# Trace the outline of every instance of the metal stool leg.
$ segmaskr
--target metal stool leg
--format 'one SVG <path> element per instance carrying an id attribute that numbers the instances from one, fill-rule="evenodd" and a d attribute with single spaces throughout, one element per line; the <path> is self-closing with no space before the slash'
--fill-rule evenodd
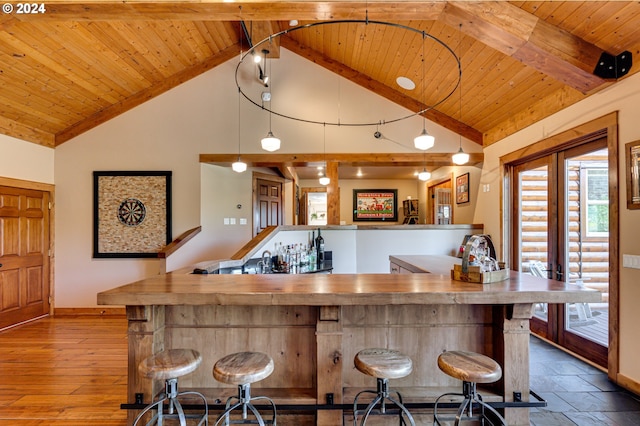
<path id="1" fill-rule="evenodd" d="M 359 396 L 364 393 L 372 393 L 376 395 L 374 399 L 367 407 L 364 412 L 360 426 L 365 426 L 367 419 L 377 404 L 380 403 L 380 414 L 386 414 L 386 400 L 390 401 L 399 408 L 399 419 L 400 425 L 405 425 L 404 417 L 406 416 L 412 426 L 415 426 L 414 419 L 402 402 L 402 398 L 399 392 L 395 391 L 391 391 L 397 394 L 398 400 L 392 398 L 389 394 L 388 379 L 377 378 L 377 391 L 368 390 L 364 390 L 358 393 L 354 399 L 354 426 L 357 426 L 357 418 L 359 410 L 357 410 L 357 401 Z"/>
<path id="2" fill-rule="evenodd" d="M 464 381 L 463 384 L 463 393 L 445 393 L 437 398 L 434 405 L 434 425 L 441 426 L 440 420 L 438 416 L 437 410 L 440 399 L 446 396 L 461 396 L 464 398 L 461 402 L 456 414 L 454 425 L 458 426 L 463 418 L 471 418 L 474 416 L 473 411 L 473 407 L 474 403 L 480 406 L 481 411 L 479 416 L 483 426 L 486 419 L 492 426 L 493 423 L 486 415 L 484 411 L 486 409 L 493 413 L 503 426 L 507 426 L 505 419 L 501 416 L 497 410 L 490 405 L 482 401 L 482 397 L 477 392 L 476 383 Z"/>
<path id="3" fill-rule="evenodd" d="M 273 400 L 265 396 L 259 396 L 252 399 L 250 392 L 250 384 L 242 384 L 238 386 L 238 396 L 228 397 L 224 412 L 219 415 L 214 426 L 218 426 L 221 420 L 225 420 L 225 426 L 232 424 L 257 424 L 261 426 L 265 426 L 267 424 L 277 425 L 276 415 L 277 416 L 275 404 Z M 257 400 L 267 400 L 271 405 L 273 416 L 270 422 L 266 423 L 259 412 L 251 402 Z M 230 420 L 230 412 L 240 407 L 242 410 L 242 420 L 236 421 Z M 252 421 L 247 420 L 248 418 L 248 410 L 252 412 L 256 420 Z M 239 401 L 231 406 L 231 401 L 236 399 Z"/>
<path id="4" fill-rule="evenodd" d="M 134 421 L 133 425 L 136 426 L 139 421 L 146 413 L 157 407 L 157 412 L 145 425 L 150 426 L 154 424 L 162 426 L 165 417 L 169 416 L 177 418 L 180 422 L 180 426 L 186 426 L 188 418 L 200 419 L 197 425 L 208 425 L 208 407 L 205 396 L 198 392 L 189 391 L 180 393 L 178 390 L 178 382 L 177 378 L 165 380 L 165 391 L 160 395 L 158 400 L 144 408 L 138 415 Z M 189 415 L 185 413 L 181 404 L 178 399 L 178 397 L 189 394 L 196 395 L 203 399 L 204 411 L 203 415 Z M 164 404 L 167 400 L 169 403 L 168 412 L 164 414 Z"/>

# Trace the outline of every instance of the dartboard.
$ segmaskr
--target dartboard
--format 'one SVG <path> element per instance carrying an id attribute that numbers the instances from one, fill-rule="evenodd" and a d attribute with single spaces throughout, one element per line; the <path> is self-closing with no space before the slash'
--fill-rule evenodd
<path id="1" fill-rule="evenodd" d="M 121 203 L 118 209 L 118 217 L 121 223 L 127 226 L 137 226 L 141 224 L 144 220 L 146 216 L 146 209 L 144 204 L 140 200 L 133 198 L 128 198 Z"/>

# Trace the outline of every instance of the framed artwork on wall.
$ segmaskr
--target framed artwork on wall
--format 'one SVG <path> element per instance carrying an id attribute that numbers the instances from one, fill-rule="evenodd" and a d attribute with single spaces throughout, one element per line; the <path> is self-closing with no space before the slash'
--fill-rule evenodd
<path id="1" fill-rule="evenodd" d="M 638 141 L 630 142 L 625 145 L 626 179 L 627 207 L 629 209 L 640 209 L 640 140 Z"/>
<path id="2" fill-rule="evenodd" d="M 469 194 L 469 173 L 466 173 L 457 177 L 456 178 L 456 204 L 466 203 L 470 201 Z"/>
<path id="3" fill-rule="evenodd" d="M 164 247 L 171 242 L 171 171 L 93 171 L 94 195 L 94 219 L 93 258 L 155 258 Z"/>
<path id="4" fill-rule="evenodd" d="M 398 221 L 397 206 L 397 189 L 353 189 L 353 221 Z"/>

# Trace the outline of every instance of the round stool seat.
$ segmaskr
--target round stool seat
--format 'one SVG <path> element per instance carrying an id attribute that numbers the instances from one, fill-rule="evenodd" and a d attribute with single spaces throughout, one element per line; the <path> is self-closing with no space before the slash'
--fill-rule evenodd
<path id="1" fill-rule="evenodd" d="M 259 352 L 240 352 L 225 356 L 216 362 L 213 369 L 213 377 L 220 382 L 239 385 L 253 383 L 261 380 L 269 376 L 274 371 L 274 364 L 273 360 L 269 355 Z"/>
<path id="2" fill-rule="evenodd" d="M 202 361 L 202 357 L 199 352 L 191 349 L 169 349 L 144 359 L 138 366 L 139 372 L 147 378 L 164 380 L 176 378 L 183 376 L 196 370 Z"/>
<path id="3" fill-rule="evenodd" d="M 438 360 L 438 367 L 445 373 L 450 376 L 466 382 L 481 383 L 492 383 L 498 381 L 502 375 L 502 371 L 500 365 L 495 361 L 489 357 L 478 353 L 463 351 L 448 351 L 439 355 Z"/>
<path id="4" fill-rule="evenodd" d="M 411 358 L 396 350 L 381 348 L 371 348 L 362 350 L 356 354 L 354 361 L 355 367 L 361 372 L 373 377 L 385 379 L 392 379 L 405 377 L 411 373 L 413 368 Z"/>

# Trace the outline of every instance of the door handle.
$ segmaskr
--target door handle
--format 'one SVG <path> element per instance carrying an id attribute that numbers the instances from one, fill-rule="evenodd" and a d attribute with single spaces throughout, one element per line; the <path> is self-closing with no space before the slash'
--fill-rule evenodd
<path id="1" fill-rule="evenodd" d="M 561 281 L 563 280 L 563 277 L 564 273 L 562 272 L 562 268 L 561 264 L 558 264 L 556 270 L 556 280 Z"/>

